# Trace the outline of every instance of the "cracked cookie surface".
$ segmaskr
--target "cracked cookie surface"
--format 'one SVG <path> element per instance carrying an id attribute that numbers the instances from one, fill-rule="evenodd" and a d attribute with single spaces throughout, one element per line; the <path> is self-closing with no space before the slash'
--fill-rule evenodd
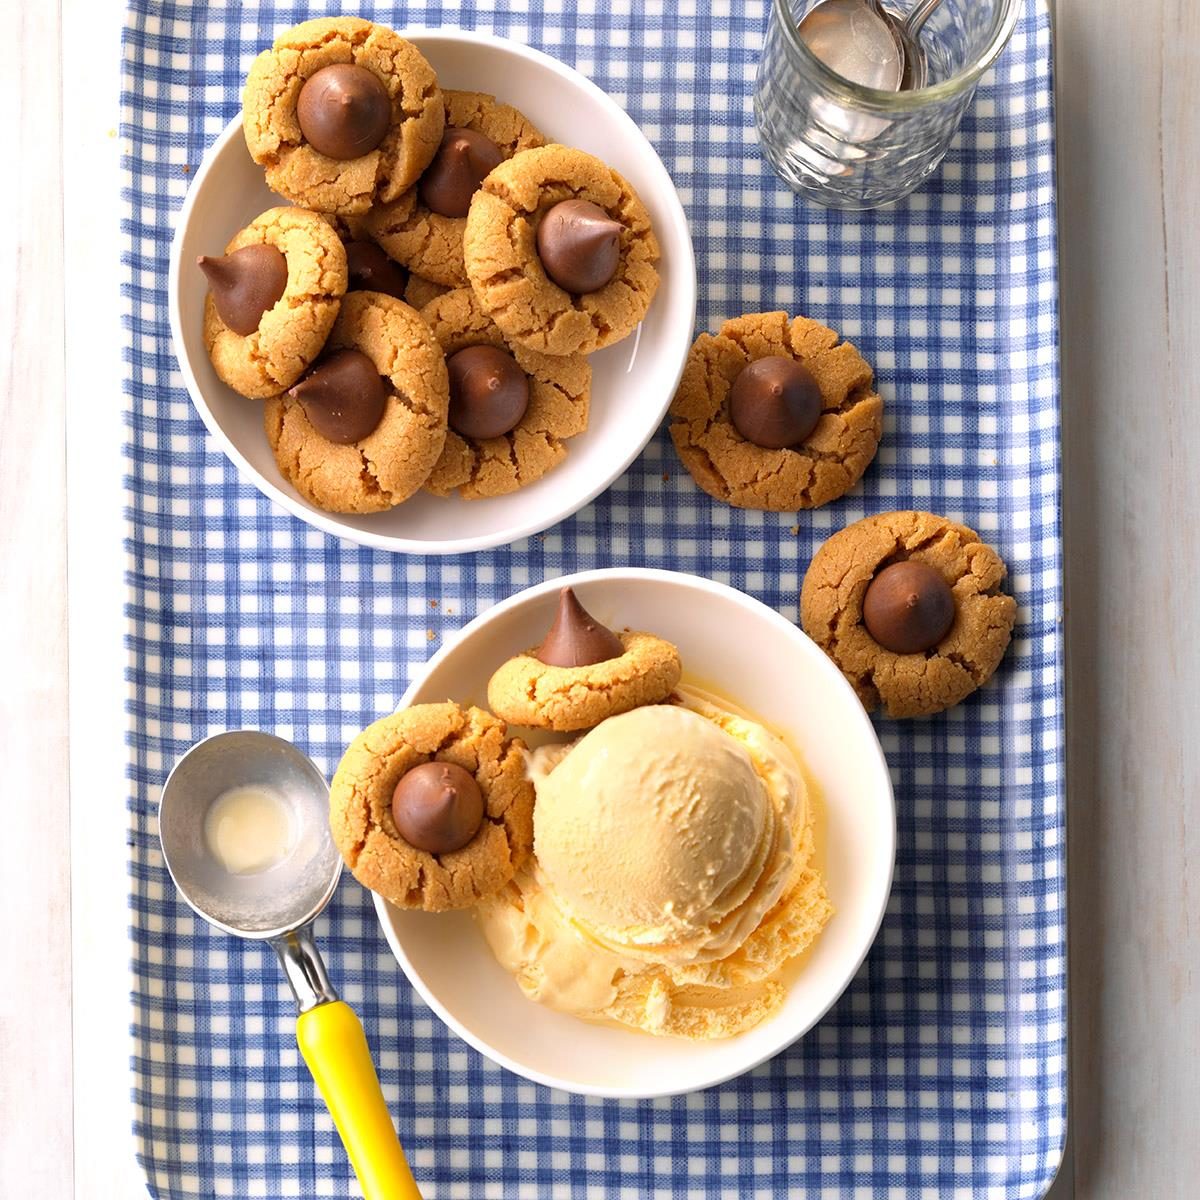
<path id="1" fill-rule="evenodd" d="M 591 367 L 583 355 L 552 356 L 538 353 L 508 339 L 482 309 L 475 294 L 467 287 L 442 294 L 421 311 L 447 358 L 467 346 L 487 344 L 509 352 L 529 379 L 529 404 L 522 419 L 510 433 L 478 441 L 448 429 L 444 449 L 425 486 L 431 493 L 444 496 L 456 490 L 467 500 L 505 495 L 537 480 L 564 459 L 568 451 L 564 441 L 586 430 L 590 403 Z"/>
<path id="2" fill-rule="evenodd" d="M 802 628 L 841 669 L 869 711 L 882 703 L 891 717 L 910 717 L 934 714 L 958 703 L 992 677 L 1008 645 L 1017 614 L 1015 599 L 999 590 L 1007 570 L 1002 558 L 971 529 L 930 512 L 898 511 L 866 518 L 833 535 L 819 548 L 807 571 L 801 593 Z M 863 621 L 863 599 L 874 575 L 887 565 L 910 559 L 937 569 L 951 589 L 955 607 L 955 620 L 944 638 L 929 651 L 907 654 L 891 652 L 874 640 Z"/>
<path id="3" fill-rule="evenodd" d="M 488 685 L 488 702 L 494 712 L 513 724 L 565 733 L 594 727 L 607 718 L 639 707 L 664 702 L 680 680 L 682 668 L 677 647 L 650 633 L 625 630 L 616 633 L 624 648 L 622 656 L 591 665 L 576 667 L 550 666 L 538 660 L 533 649 L 508 660 L 493 674 Z"/>
<path id="4" fill-rule="evenodd" d="M 443 132 L 444 107 L 433 69 L 416 47 L 389 29 L 355 16 L 312 19 L 284 31 L 252 63 L 243 94 L 243 128 L 250 155 L 264 169 L 270 189 L 294 202 L 318 211 L 348 215 L 365 213 L 373 203 L 393 200 L 410 187 L 434 156 Z M 297 114 L 298 95 L 307 79 L 326 66 L 351 63 L 368 70 L 383 84 L 391 101 L 391 126 L 378 148 L 356 158 L 338 161 L 319 152 L 303 138 Z"/>
<path id="5" fill-rule="evenodd" d="M 466 273 L 484 309 L 509 338 L 543 354 L 560 355 L 592 352 L 625 338 L 642 321 L 657 289 L 659 248 L 645 206 L 622 175 L 591 155 L 556 143 L 518 153 L 492 170 L 472 200 L 464 242 Z M 614 277 L 596 292 L 576 296 L 561 289 L 545 272 L 536 249 L 536 228 L 550 207 L 569 198 L 591 201 L 622 225 L 619 263 Z"/>
<path id="6" fill-rule="evenodd" d="M 225 326 L 210 292 L 206 297 L 204 312 L 204 341 L 216 373 L 223 382 L 246 398 L 263 399 L 276 395 L 292 385 L 318 356 L 338 315 L 347 286 L 346 256 L 339 237 L 320 215 L 301 208 L 281 207 L 267 210 L 232 238 L 225 250 L 226 255 L 253 245 L 268 244 L 282 252 L 287 264 L 287 281 L 284 293 L 272 308 L 264 313 L 255 332 L 244 337 Z"/>
<path id="7" fill-rule="evenodd" d="M 876 454 L 882 431 L 883 400 L 873 388 L 873 371 L 854 346 L 815 320 L 774 312 L 746 315 L 725 322 L 717 335 L 701 334 L 690 351 L 670 413 L 673 419 L 669 430 L 679 456 L 697 484 L 710 495 L 736 507 L 774 511 L 789 511 L 819 507 L 841 496 L 857 483 Z M 770 450 L 749 442 L 736 429 L 730 417 L 729 393 L 735 378 L 751 361 L 775 355 L 790 357 L 804 365 L 820 388 L 822 412 L 815 428 L 798 446 Z"/>
<path id="8" fill-rule="evenodd" d="M 526 777 L 524 743 L 509 736 L 504 722 L 481 709 L 448 703 L 416 705 L 374 722 L 354 739 L 337 768 L 330 790 L 330 827 L 336 845 L 357 881 L 399 907 L 437 912 L 468 907 L 503 887 L 527 858 L 532 845 L 533 786 Z M 401 837 L 394 822 L 391 807 L 393 791 L 404 773 L 427 761 L 444 761 L 462 767 L 473 776 L 484 798 L 484 818 L 472 841 L 457 851 L 437 855 L 416 848 Z"/>
<path id="9" fill-rule="evenodd" d="M 365 219 L 366 232 L 394 259 L 424 279 L 448 288 L 464 287 L 468 282 L 464 258 L 464 239 L 467 217 L 450 217 L 431 211 L 422 201 L 415 186 L 390 203 L 375 205 Z M 446 128 L 472 129 L 493 141 L 506 159 L 523 150 L 544 145 L 545 138 L 527 118 L 514 107 L 499 102 L 487 93 L 443 90 Z"/>
<path id="10" fill-rule="evenodd" d="M 449 399 L 448 379 L 443 355 L 427 325 L 415 310 L 395 298 L 374 292 L 348 293 L 327 344 L 328 351 L 352 347 L 367 355 L 390 387 L 383 416 L 378 426 L 363 440 L 348 445 L 335 443 L 319 434 L 307 417 L 303 403 L 285 394 L 273 398 L 266 404 L 265 425 L 269 441 L 282 474 L 312 504 L 331 512 L 366 513 L 381 511 L 402 503 L 421 488 L 440 456 L 445 440 Z"/>
<path id="11" fill-rule="evenodd" d="M 410 274 L 405 289 L 405 301 L 420 311 L 435 299 L 452 289 L 414 274 Z"/>

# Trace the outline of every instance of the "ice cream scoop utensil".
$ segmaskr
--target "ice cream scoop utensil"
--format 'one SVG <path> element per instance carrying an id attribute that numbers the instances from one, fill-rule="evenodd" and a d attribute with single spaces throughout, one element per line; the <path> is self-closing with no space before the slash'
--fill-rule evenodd
<path id="1" fill-rule="evenodd" d="M 314 764 L 288 741 L 257 731 L 230 731 L 197 743 L 177 762 L 163 788 L 159 811 L 159 832 L 166 866 L 182 897 L 199 916 L 230 935 L 269 943 L 275 949 L 298 1005 L 297 1043 L 333 1118 L 367 1200 L 421 1200 L 383 1097 L 360 1020 L 333 988 L 313 937 L 312 924 L 332 897 L 343 865 L 327 829 L 328 786 Z M 292 834 L 279 862 L 267 869 L 247 874 L 232 874 L 216 857 L 205 836 L 205 816 L 216 798 L 250 785 L 281 798 Z"/>

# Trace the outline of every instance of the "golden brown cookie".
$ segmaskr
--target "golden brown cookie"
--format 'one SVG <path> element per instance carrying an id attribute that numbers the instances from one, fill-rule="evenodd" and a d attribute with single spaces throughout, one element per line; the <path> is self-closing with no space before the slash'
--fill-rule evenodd
<path id="1" fill-rule="evenodd" d="M 369 240 L 365 228 L 365 219 L 362 215 L 352 216 L 347 216 L 331 213 L 321 213 L 322 217 L 337 233 L 343 244 L 354 241 Z"/>
<path id="2" fill-rule="evenodd" d="M 365 213 L 373 203 L 392 201 L 413 184 L 438 149 L 444 124 L 444 107 L 434 71 L 416 47 L 386 27 L 357 17 L 345 16 L 309 20 L 280 33 L 271 49 L 263 51 L 251 65 L 243 96 L 243 128 L 251 158 L 265 168 L 268 186 L 287 199 L 318 211 L 345 214 Z M 338 159 L 318 151 L 302 134 L 297 108 L 302 87 L 318 70 L 338 64 L 352 64 L 373 74 L 384 87 L 391 104 L 391 123 L 378 147 L 351 159 Z"/>
<path id="3" fill-rule="evenodd" d="M 618 657 L 585 666 L 572 667 L 550 666 L 539 660 L 532 649 L 507 661 L 493 674 L 488 685 L 488 704 L 498 714 L 515 725 L 569 732 L 592 728 L 607 718 L 645 705 L 666 701 L 680 679 L 682 669 L 677 647 L 650 633 L 626 630 L 615 633 L 625 651 Z"/>
<path id="4" fill-rule="evenodd" d="M 526 777 L 524 743 L 508 736 L 504 723 L 485 711 L 446 703 L 417 705 L 376 721 L 354 739 L 337 768 L 330 790 L 330 826 L 335 843 L 358 882 L 399 907 L 439 911 L 466 908 L 503 887 L 528 856 L 532 843 L 533 786 Z M 460 849 L 439 855 L 418 849 L 402 837 L 393 818 L 392 799 L 397 783 L 408 771 L 430 760 L 454 764 L 472 775 L 484 799 L 484 818 L 473 838 Z"/>
<path id="5" fill-rule="evenodd" d="M 785 511 L 818 507 L 840 496 L 857 483 L 876 453 L 882 430 L 883 399 L 873 390 L 873 371 L 851 343 L 839 341 L 838 334 L 812 319 L 773 312 L 747 315 L 725 322 L 718 335 L 701 334 L 691 349 L 670 413 L 674 420 L 669 430 L 680 457 L 697 484 L 711 496 L 740 508 Z M 814 429 L 796 446 L 772 450 L 752 443 L 739 433 L 730 416 L 729 393 L 735 379 L 748 363 L 771 356 L 789 357 L 803 364 L 820 388 L 821 412 Z"/>
<path id="6" fill-rule="evenodd" d="M 317 432 L 300 401 L 287 394 L 273 398 L 266 406 L 265 429 L 281 472 L 305 499 L 327 511 L 365 513 L 385 510 L 403 502 L 421 488 L 441 453 L 445 439 L 449 398 L 447 373 L 442 353 L 426 324 L 415 310 L 395 298 L 374 292 L 354 292 L 345 296 L 340 316 L 329 338 L 328 349 L 354 348 L 367 355 L 390 386 L 383 415 L 376 429 L 360 441 L 348 445 L 335 443 Z"/>
<path id="7" fill-rule="evenodd" d="M 442 294 L 421 311 L 447 357 L 470 345 L 490 345 L 509 352 L 529 379 L 529 405 L 519 424 L 508 434 L 483 440 L 464 437 L 450 427 L 442 454 L 425 485 L 427 491 L 444 496 L 457 489 L 466 500 L 505 495 L 540 478 L 567 455 L 565 440 L 587 429 L 592 369 L 583 355 L 552 356 L 541 354 L 507 340 L 492 320 L 485 315 L 472 289 L 462 288 Z"/>
<path id="8" fill-rule="evenodd" d="M 553 144 L 521 152 L 494 169 L 472 200 L 464 243 L 467 275 L 483 307 L 510 340 L 551 355 L 587 354 L 625 338 L 642 321 L 657 289 L 659 248 L 647 211 L 629 183 L 613 169 L 581 150 Z M 553 282 L 544 269 L 536 247 L 537 227 L 552 206 L 570 199 L 590 201 L 621 224 L 620 256 L 614 277 L 597 291 L 575 296 Z"/>
<path id="9" fill-rule="evenodd" d="M 392 202 L 375 206 L 366 217 L 366 231 L 391 257 L 425 279 L 452 289 L 468 285 L 463 248 L 467 218 L 442 215 L 433 211 L 423 202 L 417 185 Z M 543 145 L 546 139 L 521 112 L 485 93 L 443 90 L 446 128 L 475 130 L 492 141 L 506 160 L 520 151 Z"/>
<path id="10" fill-rule="evenodd" d="M 206 298 L 204 314 L 204 341 L 216 372 L 223 382 L 245 397 L 259 399 L 275 396 L 293 384 L 318 356 L 337 317 L 347 285 L 346 257 L 339 238 L 319 215 L 301 208 L 283 207 L 266 210 L 228 243 L 226 255 L 253 245 L 272 245 L 283 254 L 287 264 L 287 283 L 282 297 L 262 316 L 257 331 L 243 337 L 224 325 L 210 293 Z"/>
<path id="11" fill-rule="evenodd" d="M 442 285 L 414 274 L 410 274 L 405 290 L 405 301 L 415 308 L 421 310 L 438 297 L 451 290 Z"/>
<path id="12" fill-rule="evenodd" d="M 1008 645 L 1018 609 L 1012 597 L 999 591 L 1006 569 L 1001 557 L 969 528 L 929 512 L 901 511 L 877 515 L 854 523 L 828 539 L 816 553 L 805 576 L 801 596 L 802 627 L 842 670 L 869 711 L 882 703 L 893 718 L 935 714 L 958 703 L 992 677 Z M 953 595 L 953 621 L 944 637 L 927 651 L 898 654 L 878 643 L 864 623 L 864 598 L 874 577 L 888 565 L 909 561 L 925 564 L 942 576 Z"/>

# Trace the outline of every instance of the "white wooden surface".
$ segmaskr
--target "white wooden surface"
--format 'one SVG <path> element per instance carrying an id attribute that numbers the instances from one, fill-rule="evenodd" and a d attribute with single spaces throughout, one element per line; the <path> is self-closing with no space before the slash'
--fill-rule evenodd
<path id="1" fill-rule="evenodd" d="M 1057 0 L 1068 586 L 1072 1074 L 1071 1155 L 1053 1195 L 1116 1200 L 1191 1198 L 1200 1186 L 1200 883 L 1200 456 L 1196 434 L 1200 383 L 1200 6 L 1193 0 Z M 7 136 L 0 245 L 3 390 L 0 400 L 0 638 L 0 749 L 4 763 L 0 892 L 0 1198 L 122 1200 L 142 1195 L 129 1141 L 123 822 L 112 813 L 112 781 L 121 779 L 120 645 L 94 639 L 119 610 L 121 581 L 118 455 L 119 365 L 115 289 L 117 200 L 116 94 L 121 0 L 1 0 L 11 50 L 0 88 L 16 133 Z M 71 601 L 70 660 L 78 679 L 110 680 L 106 690 L 70 689 L 72 806 L 67 801 L 67 590 Z M 75 529 L 68 580 L 65 527 Z"/>
<path id="2" fill-rule="evenodd" d="M 0 1087 L 0 1197 L 61 1195 L 72 1170 L 71 1051 L 70 859 L 67 754 L 67 667 L 63 338 L 61 85 L 58 59 L 59 17 L 56 5 L 28 5 L 5 13 L 19 40 L 0 78 L 0 110 L 22 117 L 13 137 L 5 135 L 4 234 L 0 239 L 0 357 L 4 364 L 0 412 L 0 603 L 0 748 L 4 769 L 0 799 Z M 33 1156 L 24 1141 L 34 1131 L 52 1153 Z"/>
<path id="3" fill-rule="evenodd" d="M 1200 704 L 1200 244 L 1200 5 L 1194 0 L 1059 0 L 1059 126 L 1066 421 L 1065 437 L 1068 630 L 1069 871 L 1073 1136 L 1077 1194 L 1115 1199 L 1200 1196 Z"/>

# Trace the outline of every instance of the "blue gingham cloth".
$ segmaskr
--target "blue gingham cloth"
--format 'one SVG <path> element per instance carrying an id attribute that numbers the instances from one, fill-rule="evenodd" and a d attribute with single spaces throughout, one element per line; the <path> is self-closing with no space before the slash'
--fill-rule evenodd
<path id="1" fill-rule="evenodd" d="M 475 27 L 538 46 L 590 76 L 631 113 L 661 154 L 690 216 L 699 265 L 700 329 L 746 311 L 781 308 L 818 317 L 854 340 L 875 366 L 888 404 L 882 449 L 862 484 L 841 502 L 801 515 L 736 511 L 711 501 L 690 482 L 662 430 L 626 475 L 575 518 L 507 549 L 449 559 L 392 556 L 335 540 L 301 525 L 241 480 L 207 435 L 184 391 L 167 332 L 166 279 L 171 230 L 195 165 L 237 107 L 245 68 L 279 28 L 337 5 L 134 0 L 124 44 L 125 265 L 130 713 L 129 817 L 136 1140 L 152 1193 L 162 1198 L 354 1196 L 357 1187 L 294 1044 L 294 1006 L 269 951 L 212 932 L 177 900 L 158 851 L 154 811 L 165 772 L 192 742 L 222 727 L 264 727 L 296 741 L 328 772 L 361 726 L 392 709 L 417 665 L 479 609 L 543 577 L 601 565 L 642 564 L 689 571 L 731 583 L 797 620 L 800 577 L 815 547 L 832 532 L 869 512 L 928 507 L 974 526 L 1005 555 L 1021 616 L 997 680 L 945 716 L 906 723 L 876 721 L 896 784 L 900 831 L 894 892 L 875 948 L 841 1001 L 801 1043 L 739 1080 L 687 1097 L 640 1103 L 578 1098 L 521 1081 L 467 1048 L 413 994 L 379 934 L 368 895 L 347 876 L 318 930 L 339 988 L 363 1016 L 393 1114 L 427 1198 L 452 1197 L 1040 1197 L 1056 1167 L 1065 1130 L 1065 920 L 1056 247 L 1050 28 L 1045 9 L 1030 5 L 996 71 L 986 78 L 944 165 L 920 193 L 889 211 L 846 216 L 802 203 L 773 178 L 757 147 L 749 100 L 768 7 L 764 0 L 514 0 L 342 5 L 394 25 Z"/>

